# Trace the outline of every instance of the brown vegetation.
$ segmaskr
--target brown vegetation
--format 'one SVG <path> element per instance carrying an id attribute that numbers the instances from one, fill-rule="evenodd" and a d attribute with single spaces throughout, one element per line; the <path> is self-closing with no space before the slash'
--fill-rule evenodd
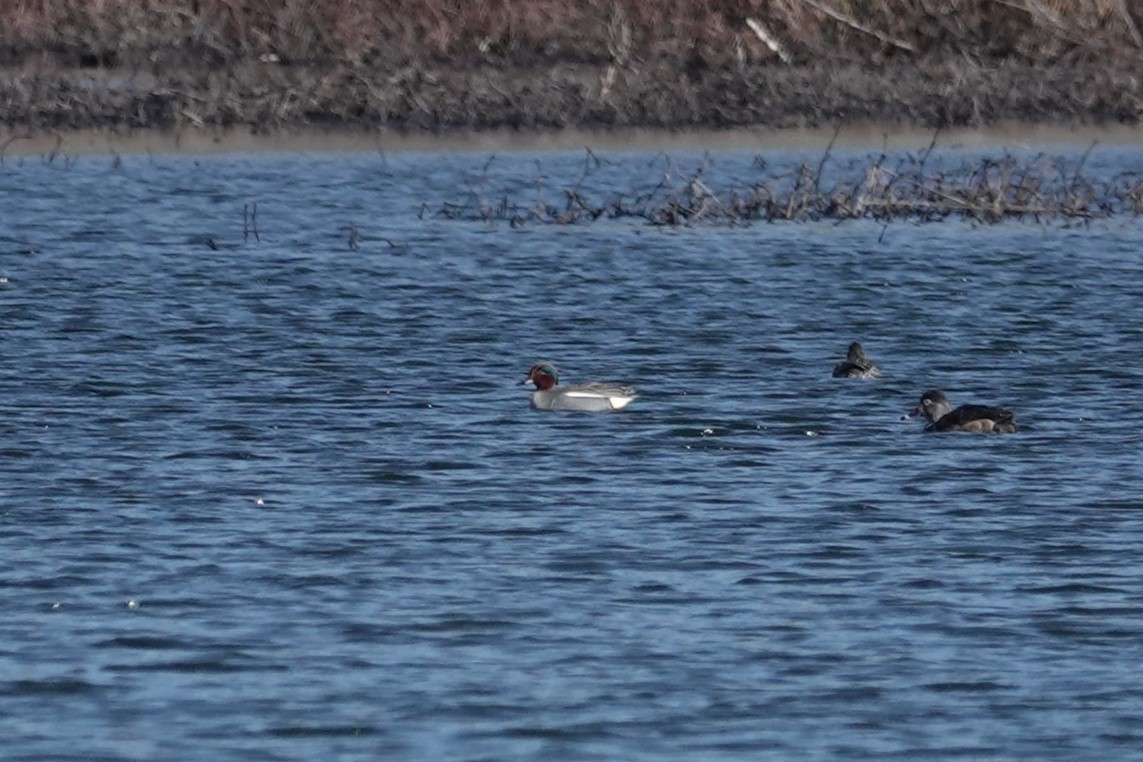
<path id="1" fill-rule="evenodd" d="M 696 59 L 690 65 L 723 65 L 776 58 L 777 54 L 762 38 L 768 34 L 793 62 L 836 59 L 875 61 L 893 54 L 957 54 L 977 63 L 1016 57 L 1040 62 L 1142 48 L 1143 7 L 1131 0 L 677 0 L 668 4 L 643 0 L 194 0 L 6 0 L 0 13 L 0 63 L 12 64 L 45 57 L 64 65 L 108 65 L 140 68 L 197 65 L 226 66 L 270 56 L 293 63 L 359 65 L 434 61 L 454 64 L 493 61 L 518 65 L 559 62 L 597 63 Z"/>
<path id="2" fill-rule="evenodd" d="M 584 184 L 604 161 L 588 150 L 581 177 L 555 194 L 563 198 L 556 204 L 542 186 L 536 192 L 547 200 L 520 202 L 490 186 L 487 174 L 470 179 L 463 200 L 443 203 L 435 214 L 442 218 L 486 222 L 507 222 L 515 227 L 527 224 L 581 224 L 603 219 L 633 219 L 659 226 L 748 224 L 754 222 L 866 219 L 929 222 L 955 217 L 988 224 L 1010 219 L 1039 221 L 1084 221 L 1143 213 L 1143 177 L 1135 173 L 1093 180 L 1082 173 L 1087 154 L 1077 160 L 1053 159 L 1043 155 L 1024 160 L 1011 155 L 982 159 L 950 168 L 932 168 L 930 160 L 933 145 L 924 154 L 900 156 L 890 162 L 886 155 L 835 166 L 828 149 L 819 160 L 774 173 L 760 156 L 754 163 L 759 177 L 748 187 L 714 191 L 703 178 L 709 163 L 682 172 L 664 155 L 657 181 L 626 194 L 592 199 Z"/>
<path id="3" fill-rule="evenodd" d="M 16 128 L 246 126 L 258 129 L 311 125 L 422 128 L 488 127 L 804 125 L 887 118 L 927 125 L 979 124 L 1009 118 L 1136 122 L 1143 113 L 1143 87 L 1137 74 L 1143 61 L 1143 6 L 1133 0 L 677 0 L 669 4 L 640 0 L 34 0 L 6 0 L 0 6 L 0 63 L 9 73 L 0 80 L 0 122 Z"/>

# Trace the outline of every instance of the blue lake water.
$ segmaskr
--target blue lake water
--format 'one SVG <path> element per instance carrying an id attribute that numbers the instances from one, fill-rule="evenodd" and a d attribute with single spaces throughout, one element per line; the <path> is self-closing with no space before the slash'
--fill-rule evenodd
<path id="1" fill-rule="evenodd" d="M 485 202 L 555 195 L 581 177 L 583 153 L 542 154 L 268 155 L 6 158 L 0 170 L 0 709 L 4 760 L 381 759 L 568 760 L 923 758 L 1122 759 L 1143 756 L 1143 367 L 1143 233 L 1134 218 L 1087 225 L 826 222 L 664 229 L 626 220 L 565 227 L 442 220 L 433 211 L 475 189 Z M 610 380 L 636 384 L 642 396 L 622 415 L 535 413 L 520 382 L 532 363 L 552 359 L 566 381 Z M 954 400 L 1009 406 L 1024 429 L 1014 436 L 935 435 L 900 417 L 932 386 Z M 596 193 L 622 192 L 665 171 L 654 155 L 613 153 L 589 182 Z M 855 339 L 886 372 L 880 381 L 835 381 L 829 372 Z M 719 152 L 703 177 L 714 188 L 748 184 L 754 154 Z M 1096 149 L 1085 172 L 1143 171 L 1143 148 Z M 774 153 L 768 161 L 793 165 L 809 156 Z M 702 162 L 698 153 L 672 156 L 681 168 Z"/>

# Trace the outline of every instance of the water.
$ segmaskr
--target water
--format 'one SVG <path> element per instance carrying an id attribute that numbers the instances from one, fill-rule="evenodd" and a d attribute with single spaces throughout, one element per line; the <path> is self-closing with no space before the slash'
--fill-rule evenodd
<path id="1" fill-rule="evenodd" d="M 436 220 L 430 212 L 474 186 L 485 196 L 557 192 L 580 177 L 583 154 L 486 155 L 351 155 L 8 159 L 0 169 L 0 391 L 0 699 L 5 759 L 386 759 L 1139 758 L 1143 742 L 1143 539 L 1139 346 L 1143 346 L 1143 238 L 1134 219 L 1090 226 L 828 223 L 666 230 L 609 222 L 561 229 Z M 623 415 L 533 413 L 520 378 L 539 359 L 556 360 L 565 379 L 634 382 L 642 395 Z M 954 399 L 1010 406 L 1025 429 L 1015 436 L 927 435 L 901 415 L 934 385 Z M 619 192 L 646 180 L 656 156 L 612 155 L 589 183 Z M 828 371 L 855 339 L 887 372 L 879 381 L 834 381 Z M 728 186 L 750 175 L 750 154 L 717 153 L 706 182 Z M 1143 149 L 1096 150 L 1089 172 L 1143 165 Z M 258 241 L 242 217 L 258 203 Z"/>

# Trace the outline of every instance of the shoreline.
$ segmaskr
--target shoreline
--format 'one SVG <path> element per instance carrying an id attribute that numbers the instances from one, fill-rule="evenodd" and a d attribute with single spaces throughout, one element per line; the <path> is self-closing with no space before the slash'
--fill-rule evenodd
<path id="1" fill-rule="evenodd" d="M 251 2 L 107 1 L 47 0 L 19 5 L 0 23 L 0 146 L 24 152 L 195 152 L 289 150 L 557 150 L 567 147 L 700 147 L 771 146 L 821 148 L 841 125 L 840 147 L 881 148 L 887 134 L 903 147 L 926 148 L 938 128 L 952 136 L 947 144 L 1139 142 L 1143 111 L 1143 14 L 1126 0 L 1064 0 L 1047 4 L 975 0 L 940 9 L 919 0 L 807 0 L 797 3 L 742 3 L 735 0 L 680 0 L 668 9 L 635 0 L 590 0 L 568 4 L 502 0 L 492 4 L 411 0 L 320 0 L 287 4 L 276 12 Z M 44 136 L 16 149 L 12 135 Z"/>
<path id="2" fill-rule="evenodd" d="M 36 133 L 0 128 L 0 159 L 39 156 L 193 155 L 283 153 L 530 153 L 575 151 L 587 148 L 596 151 L 779 150 L 824 150 L 833 142 L 834 150 L 866 150 L 917 151 L 934 144 L 941 149 L 979 149 L 1028 150 L 1033 148 L 1143 145 L 1143 125 L 1065 125 L 1028 122 L 1008 122 L 986 127 L 961 127 L 936 130 L 898 124 L 851 124 L 840 127 L 782 128 L 758 127 L 663 129 L 648 128 L 568 129 L 519 129 L 499 128 L 480 130 L 413 131 L 315 128 L 285 129 L 257 133 L 243 129 L 187 128 L 176 130 L 146 128 L 128 131 L 92 129 L 56 130 Z"/>

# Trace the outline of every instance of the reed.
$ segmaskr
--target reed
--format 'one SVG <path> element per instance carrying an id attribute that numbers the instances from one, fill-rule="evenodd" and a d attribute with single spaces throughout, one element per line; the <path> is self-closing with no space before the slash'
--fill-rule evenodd
<path id="1" fill-rule="evenodd" d="M 1083 171 L 1087 153 L 1077 161 L 1040 155 L 1026 159 L 1010 154 L 934 169 L 930 161 L 931 149 L 919 155 L 906 155 L 891 159 L 884 155 L 840 163 L 831 160 L 828 150 L 821 159 L 775 173 L 760 156 L 754 163 L 759 176 L 746 187 L 712 188 L 705 178 L 710 160 L 689 171 L 680 171 L 668 158 L 653 178 L 626 194 L 592 194 L 584 188 L 602 160 L 589 152 L 585 159 L 583 175 L 557 192 L 558 201 L 542 191 L 540 200 L 520 201 L 490 187 L 487 172 L 470 180 L 463 199 L 442 203 L 434 213 L 444 219 L 508 223 L 513 226 L 532 224 L 583 224 L 602 219 L 642 221 L 657 226 L 750 224 L 756 222 L 870 219 L 884 221 L 932 222 L 952 218 L 990 224 L 1008 220 L 1080 222 L 1143 214 L 1143 175 L 1128 172 L 1111 178 L 1088 177 Z"/>

